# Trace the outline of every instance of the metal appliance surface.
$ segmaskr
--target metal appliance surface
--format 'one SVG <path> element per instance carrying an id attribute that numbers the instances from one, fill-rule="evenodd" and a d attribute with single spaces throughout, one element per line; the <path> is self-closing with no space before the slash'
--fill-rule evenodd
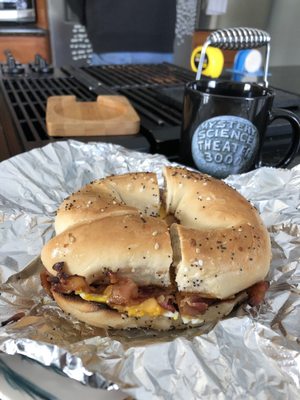
<path id="1" fill-rule="evenodd" d="M 238 6 L 236 0 L 228 0 L 224 12 L 219 10 L 218 3 L 214 13 L 208 11 L 209 0 L 197 0 L 197 12 L 195 30 L 211 30 L 222 29 L 234 26 L 249 26 L 261 29 L 266 29 L 268 24 L 273 4 L 272 0 L 254 0 L 250 1 L 246 0 L 239 0 Z"/>
<path id="2" fill-rule="evenodd" d="M 35 0 L 0 0 L 0 23 L 4 22 L 15 23 L 24 23 L 35 22 L 36 18 L 36 13 Z"/>
<path id="3" fill-rule="evenodd" d="M 140 151 L 151 153 L 159 153 L 163 154 L 173 161 L 179 161 L 178 156 L 179 152 L 183 96 L 185 83 L 195 78 L 194 73 L 183 68 L 170 64 L 90 66 L 78 68 L 73 66 L 58 68 L 50 67 L 38 54 L 33 62 L 27 65 L 18 65 L 10 54 L 6 64 L 0 65 L 0 105 L 1 109 L 0 120 L 0 161 L 22 152 L 46 145 L 52 141 L 65 139 L 48 137 L 45 122 L 45 116 L 46 104 L 48 96 L 74 94 L 79 101 L 94 101 L 99 94 L 122 94 L 129 99 L 141 118 L 141 127 L 139 135 L 133 135 L 106 137 L 77 137 L 73 139 L 84 141 L 107 141 Z M 279 120 L 272 124 L 268 129 L 265 147 L 265 160 L 271 162 L 279 158 L 287 148 L 291 132 L 288 124 Z M 278 89 L 275 99 L 275 106 L 287 108 L 296 112 L 300 111 L 300 97 Z"/>
<path id="4" fill-rule="evenodd" d="M 28 65 L 20 65 L 14 61 L 11 54 L 7 63 L 0 65 L 0 106 L 2 110 L 0 117 L 0 159 L 4 159 L 27 150 L 43 146 L 54 140 L 64 140 L 60 138 L 50 138 L 47 134 L 45 119 L 46 104 L 48 96 L 74 94 L 79 101 L 94 101 L 99 94 L 123 94 L 129 99 L 141 117 L 141 127 L 139 135 L 86 137 L 77 137 L 73 139 L 85 141 L 107 141 L 140 151 L 149 152 L 159 152 L 165 154 L 171 158 L 178 154 L 181 117 L 181 111 L 163 101 L 159 100 L 159 88 L 177 85 L 181 85 L 190 80 L 193 74 L 181 68 L 169 64 L 151 65 L 120 66 L 79 68 L 69 67 L 56 69 L 44 63 L 40 56 Z"/>
<path id="5" fill-rule="evenodd" d="M 77 16 L 72 11 L 65 0 L 51 0 L 47 2 L 49 30 L 51 46 L 52 62 L 55 67 L 61 67 L 65 65 L 80 66 L 89 64 L 89 59 L 92 52 L 92 47 L 89 40 L 84 26 L 80 24 Z"/>

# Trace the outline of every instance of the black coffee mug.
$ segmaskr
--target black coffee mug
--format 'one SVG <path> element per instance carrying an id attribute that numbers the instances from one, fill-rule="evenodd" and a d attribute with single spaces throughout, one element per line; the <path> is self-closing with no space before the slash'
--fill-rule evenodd
<path id="1" fill-rule="evenodd" d="M 243 173 L 263 165 L 262 158 L 262 147 L 267 126 L 276 119 L 286 119 L 291 125 L 293 132 L 289 149 L 283 158 L 272 167 L 285 167 L 291 162 L 298 152 L 300 137 L 300 119 L 291 111 L 280 109 L 272 109 L 274 94 L 273 90 L 254 83 L 250 83 L 230 81 L 202 80 L 188 83 L 185 88 L 183 120 L 181 136 L 181 161 L 215 177 L 224 178 L 231 174 Z"/>

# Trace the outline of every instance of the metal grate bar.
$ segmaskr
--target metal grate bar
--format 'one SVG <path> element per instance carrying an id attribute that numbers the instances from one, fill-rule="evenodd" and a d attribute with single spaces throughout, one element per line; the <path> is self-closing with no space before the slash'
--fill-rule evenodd
<path id="1" fill-rule="evenodd" d="M 163 63 L 165 64 L 160 64 L 132 65 L 130 69 L 131 73 L 142 78 L 142 83 L 155 84 L 163 85 L 164 84 L 174 84 L 183 83 L 191 80 L 194 76 L 189 71 L 185 71 L 185 73 L 179 68 L 170 64 Z"/>
<path id="2" fill-rule="evenodd" d="M 70 78 L 66 79 L 64 78 L 60 78 L 59 80 L 60 90 L 67 92 L 64 94 L 69 94 L 67 93 L 74 94 L 77 98 L 78 100 L 83 101 L 90 101 L 95 99 L 96 95 L 88 90 L 84 88 L 83 88 L 77 84 L 74 84 L 74 79 Z"/>
<path id="3" fill-rule="evenodd" d="M 10 106 L 13 119 L 21 139 L 25 146 L 27 142 L 35 142 L 49 140 L 45 120 L 47 99 L 49 96 L 62 95 L 75 95 L 80 101 L 90 100 L 94 100 L 96 96 L 91 92 L 85 88 L 80 86 L 74 82 L 74 79 L 68 78 L 62 78 L 32 79 L 29 78 L 25 79 L 3 79 L 6 94 L 10 101 Z"/>
<path id="4" fill-rule="evenodd" d="M 151 102 L 156 106 L 158 110 L 161 110 L 166 111 L 168 116 L 174 117 L 175 123 L 177 124 L 181 124 L 182 112 L 182 110 L 179 111 L 179 110 L 161 101 L 157 96 L 157 92 L 152 88 L 148 87 L 150 88 L 144 89 L 144 90 L 151 99 Z"/>
<path id="5" fill-rule="evenodd" d="M 154 117 L 150 119 L 158 125 L 180 125 L 180 113 L 177 114 L 179 115 L 174 117 L 174 113 L 170 113 L 166 110 L 172 110 L 166 106 L 165 107 L 161 107 L 162 104 L 159 104 L 155 98 L 156 97 L 151 97 L 151 93 L 147 92 L 145 88 L 141 88 L 137 89 L 122 89 L 118 92 L 129 98 L 133 104 L 133 106 L 137 109 L 143 114 L 151 112 Z M 176 115 L 176 109 L 175 114 Z"/>
<path id="6" fill-rule="evenodd" d="M 188 81 L 194 78 L 192 73 L 170 64 L 121 65 L 95 66 L 88 67 L 60 69 L 52 75 L 44 76 L 34 75 L 12 76 L 4 76 L 0 85 L 3 89 L 3 96 L 9 110 L 11 125 L 17 139 L 25 150 L 44 145 L 50 141 L 59 139 L 48 137 L 45 119 L 47 99 L 51 96 L 68 95 L 75 95 L 78 101 L 94 101 L 99 94 L 119 94 L 127 97 L 141 117 L 141 127 L 140 136 L 148 146 L 152 143 L 152 151 L 164 148 L 162 143 L 178 142 L 182 110 L 174 106 L 160 95 L 160 89 L 182 86 Z M 133 143 L 133 139 L 127 137 L 127 142 Z M 88 138 L 80 137 L 84 142 Z M 106 140 L 99 136 L 98 140 Z"/>
<path id="7" fill-rule="evenodd" d="M 134 65 L 130 70 L 130 74 L 135 78 L 136 82 L 136 84 L 144 86 L 154 85 L 161 84 L 168 84 L 172 79 L 169 75 L 169 71 L 164 71 L 164 67 L 160 70 L 158 70 L 157 65 L 152 65 L 153 68 L 149 68 L 149 66 L 141 65 Z"/>
<path id="8" fill-rule="evenodd" d="M 25 80 L 22 83 L 23 95 L 25 98 L 25 107 L 29 116 L 30 116 L 35 129 L 35 135 L 39 137 L 39 138 L 43 140 L 47 139 L 45 120 L 45 108 L 44 103 L 38 100 L 35 92 L 31 90 L 30 82 Z"/>
<path id="9" fill-rule="evenodd" d="M 84 69 L 86 72 L 104 84 L 110 87 L 121 87 L 129 85 L 133 84 L 132 83 L 132 81 L 126 79 L 125 80 L 123 75 L 111 69 L 109 71 L 104 67 L 92 67 Z"/>
<path id="10" fill-rule="evenodd" d="M 184 70 L 179 67 L 168 64 L 144 64 L 140 65 L 135 64 L 131 65 L 118 65 L 100 66 L 84 67 L 83 70 L 87 73 L 106 85 L 117 89 L 127 87 L 147 86 L 152 85 L 166 85 L 183 84 L 194 79 L 192 72 Z"/>
<path id="11" fill-rule="evenodd" d="M 23 102 L 25 97 L 21 87 L 19 87 L 20 81 L 15 81 L 15 83 L 11 84 L 12 81 L 6 80 L 6 88 L 12 103 L 13 107 L 12 111 L 14 112 L 14 109 L 17 109 L 18 116 L 14 113 L 15 121 L 17 121 L 18 130 L 24 133 L 27 141 L 34 141 L 39 140 L 39 136 L 34 123 L 34 119 L 32 113 L 32 108 L 28 104 Z"/>

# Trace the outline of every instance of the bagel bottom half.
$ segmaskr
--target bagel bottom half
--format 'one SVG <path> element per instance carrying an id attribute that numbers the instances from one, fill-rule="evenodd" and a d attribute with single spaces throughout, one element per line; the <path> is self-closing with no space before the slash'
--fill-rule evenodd
<path id="1" fill-rule="evenodd" d="M 62 310 L 68 314 L 70 314 L 81 321 L 97 327 L 109 329 L 117 329 L 145 328 L 164 331 L 175 329 L 184 329 L 196 326 L 200 326 L 206 323 L 212 322 L 216 322 L 229 314 L 233 308 L 245 300 L 247 296 L 246 292 L 242 292 L 233 299 L 222 301 L 215 305 L 210 306 L 207 311 L 198 318 L 193 319 L 185 324 L 179 315 L 177 319 L 165 316 L 151 317 L 147 316 L 141 317 L 129 317 L 125 314 L 119 312 L 115 310 L 109 309 L 103 305 L 98 303 L 82 300 L 79 296 L 73 295 L 66 295 L 51 291 L 55 301 Z"/>

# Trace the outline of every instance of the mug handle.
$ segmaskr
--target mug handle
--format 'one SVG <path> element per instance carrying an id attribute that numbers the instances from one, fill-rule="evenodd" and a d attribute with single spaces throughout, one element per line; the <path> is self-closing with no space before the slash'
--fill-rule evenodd
<path id="1" fill-rule="evenodd" d="M 299 148 L 300 140 L 300 119 L 292 112 L 288 110 L 280 109 L 275 109 L 270 113 L 268 125 L 270 125 L 274 120 L 279 119 L 286 119 L 290 124 L 292 128 L 292 142 L 287 152 L 283 158 L 274 165 L 271 166 L 276 167 L 285 167 L 291 162 L 298 152 Z M 257 167 L 263 166 L 263 162 L 259 159 Z"/>

